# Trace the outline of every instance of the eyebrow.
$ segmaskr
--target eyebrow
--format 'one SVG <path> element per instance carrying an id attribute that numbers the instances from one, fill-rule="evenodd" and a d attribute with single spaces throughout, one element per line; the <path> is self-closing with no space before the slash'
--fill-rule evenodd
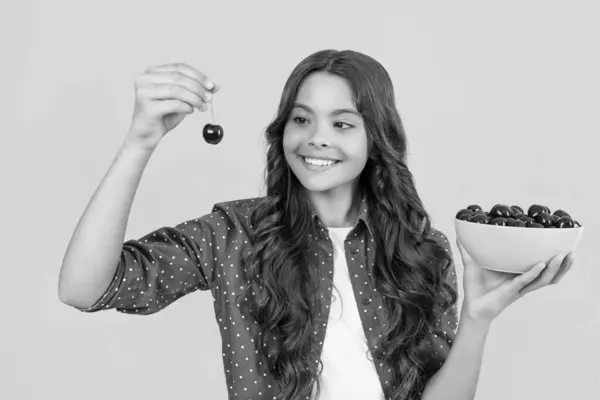
<path id="1" fill-rule="evenodd" d="M 348 113 L 348 114 L 352 114 L 362 119 L 362 115 L 356 110 L 352 108 L 342 108 L 340 109 L 334 109 L 331 113 L 331 115 L 338 115 Z M 293 104 L 294 108 L 301 108 L 305 110 L 310 113 L 314 113 L 312 109 L 308 106 L 304 104 L 299 103 L 295 103 Z"/>

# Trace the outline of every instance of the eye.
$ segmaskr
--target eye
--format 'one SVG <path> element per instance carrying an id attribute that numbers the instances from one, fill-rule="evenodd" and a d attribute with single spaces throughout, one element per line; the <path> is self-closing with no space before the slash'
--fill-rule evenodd
<path id="1" fill-rule="evenodd" d="M 304 124 L 306 122 L 306 118 L 298 116 L 293 118 L 293 121 L 299 124 Z"/>
<path id="2" fill-rule="evenodd" d="M 354 126 L 348 123 L 339 121 L 337 122 L 333 125 L 340 128 L 344 128 L 340 126 L 339 125 L 339 124 L 344 125 L 345 125 L 349 128 L 353 128 Z M 335 125 L 337 124 L 338 126 Z"/>

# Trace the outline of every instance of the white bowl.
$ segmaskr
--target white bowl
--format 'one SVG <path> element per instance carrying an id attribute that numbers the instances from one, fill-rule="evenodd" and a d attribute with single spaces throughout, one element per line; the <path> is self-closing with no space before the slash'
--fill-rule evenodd
<path id="1" fill-rule="evenodd" d="M 566 255 L 576 249 L 583 233 L 583 227 L 569 228 L 535 228 L 500 226 L 476 223 L 455 219 L 456 238 L 478 265 L 484 268 L 492 270 L 513 273 L 524 273 L 540 262 L 547 262 L 558 254 Z"/>

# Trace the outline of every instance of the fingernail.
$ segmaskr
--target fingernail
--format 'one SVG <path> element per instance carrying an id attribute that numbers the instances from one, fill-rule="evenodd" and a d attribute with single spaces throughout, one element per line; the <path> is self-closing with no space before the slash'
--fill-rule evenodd
<path id="1" fill-rule="evenodd" d="M 212 90 L 214 87 L 214 83 L 212 81 L 208 80 L 207 82 L 206 80 L 206 85 L 209 90 Z"/>
<path id="2" fill-rule="evenodd" d="M 207 101 L 210 101 L 212 98 L 212 94 L 208 92 L 205 92 L 204 96 Z"/>

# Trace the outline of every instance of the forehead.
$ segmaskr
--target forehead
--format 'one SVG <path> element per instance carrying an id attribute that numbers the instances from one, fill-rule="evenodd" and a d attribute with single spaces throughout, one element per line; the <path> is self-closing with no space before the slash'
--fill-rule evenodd
<path id="1" fill-rule="evenodd" d="M 329 109 L 342 107 L 346 108 L 355 107 L 354 93 L 350 85 L 347 80 L 337 75 L 324 72 L 316 72 L 306 77 L 299 87 L 296 98 L 296 102 L 308 105 L 312 108 L 325 110 Z"/>

